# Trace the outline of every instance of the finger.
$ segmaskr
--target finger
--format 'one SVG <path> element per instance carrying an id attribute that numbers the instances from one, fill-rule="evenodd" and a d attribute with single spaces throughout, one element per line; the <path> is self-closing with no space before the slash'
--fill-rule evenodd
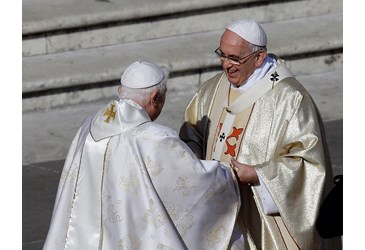
<path id="1" fill-rule="evenodd" d="M 231 161 L 231 163 L 235 165 L 239 162 L 234 158 L 232 156 Z"/>

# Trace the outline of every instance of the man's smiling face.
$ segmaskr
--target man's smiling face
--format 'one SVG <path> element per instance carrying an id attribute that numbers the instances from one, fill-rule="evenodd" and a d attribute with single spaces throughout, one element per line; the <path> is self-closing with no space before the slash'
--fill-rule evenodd
<path id="1" fill-rule="evenodd" d="M 252 75 L 256 68 L 255 63 L 257 61 L 257 57 L 255 53 L 249 56 L 252 52 L 249 48 L 247 42 L 235 33 L 227 29 L 223 34 L 221 38 L 220 45 L 220 49 L 226 57 L 243 58 L 248 55 L 248 58 L 242 60 L 240 64 L 234 64 L 228 60 L 221 58 L 222 67 L 230 83 L 237 87 L 241 86 L 248 78 Z"/>

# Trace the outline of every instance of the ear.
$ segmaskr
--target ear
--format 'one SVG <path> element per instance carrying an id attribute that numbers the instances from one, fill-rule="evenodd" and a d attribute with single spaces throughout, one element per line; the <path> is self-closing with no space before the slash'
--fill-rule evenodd
<path id="1" fill-rule="evenodd" d="M 265 57 L 266 59 L 267 52 L 264 50 L 260 51 L 257 55 L 257 59 L 255 63 L 255 65 L 257 68 L 261 66 L 264 61 Z"/>
<path id="2" fill-rule="evenodd" d="M 121 84 L 118 88 L 118 94 L 120 95 L 122 91 L 122 87 Z"/>
<path id="3" fill-rule="evenodd" d="M 159 93 L 158 91 L 154 91 L 151 95 L 150 101 L 151 99 L 151 105 L 155 108 L 159 107 L 158 106 L 158 102 L 160 95 L 159 97 Z"/>

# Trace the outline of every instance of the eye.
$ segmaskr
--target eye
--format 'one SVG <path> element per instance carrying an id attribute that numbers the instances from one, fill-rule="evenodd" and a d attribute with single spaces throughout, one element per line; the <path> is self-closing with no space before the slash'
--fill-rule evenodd
<path id="1" fill-rule="evenodd" d="M 240 58 L 235 56 L 230 56 L 226 58 L 229 58 L 227 59 L 237 62 L 239 62 Z"/>

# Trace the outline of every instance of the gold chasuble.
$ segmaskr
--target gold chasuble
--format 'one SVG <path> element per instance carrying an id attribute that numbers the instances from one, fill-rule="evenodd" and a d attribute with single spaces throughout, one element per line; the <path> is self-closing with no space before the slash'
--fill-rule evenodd
<path id="1" fill-rule="evenodd" d="M 255 169 L 260 178 L 260 185 L 256 186 L 240 185 L 241 207 L 238 220 L 246 245 L 245 249 L 264 249 L 268 250 L 277 249 L 341 249 L 341 244 L 337 238 L 327 240 L 321 239 L 315 228 L 315 222 L 323 199 L 333 185 L 333 176 L 321 118 L 311 97 L 299 82 L 295 79 L 283 60 L 278 59 L 276 68 L 244 93 L 237 93 L 228 81 L 224 73 L 219 74 L 204 83 L 187 107 L 185 114 L 185 121 L 180 131 L 180 137 L 201 159 L 213 159 L 229 163 L 232 157 L 245 164 L 252 165 Z M 266 214 L 261 191 L 265 187 L 277 208 L 278 214 Z"/>

